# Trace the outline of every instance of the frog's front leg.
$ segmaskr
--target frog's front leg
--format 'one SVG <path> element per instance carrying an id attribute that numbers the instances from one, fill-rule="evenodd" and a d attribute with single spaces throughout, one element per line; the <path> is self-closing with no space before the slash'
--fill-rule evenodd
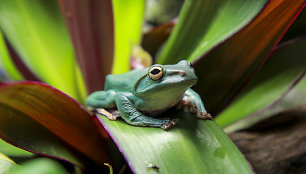
<path id="1" fill-rule="evenodd" d="M 109 90 L 105 91 L 97 91 L 89 95 L 87 99 L 86 100 L 86 104 L 89 108 L 89 109 L 104 115 L 108 117 L 111 120 L 116 120 L 116 119 L 121 116 L 116 112 L 111 113 L 104 109 L 105 108 L 109 109 L 111 108 L 115 108 L 115 98 L 116 92 L 112 90 Z"/>
<path id="2" fill-rule="evenodd" d="M 144 115 L 136 109 L 134 105 L 126 96 L 118 94 L 116 97 L 115 102 L 116 100 L 116 105 L 119 111 L 122 118 L 128 123 L 132 125 L 139 126 L 144 126 L 159 127 L 166 130 L 176 125 L 178 121 L 178 119 L 170 120 L 162 120 L 149 117 Z"/>
<path id="3" fill-rule="evenodd" d="M 190 88 L 188 88 L 185 93 L 183 97 L 181 105 L 186 106 L 189 108 L 190 112 L 195 113 L 197 114 L 197 118 L 202 119 L 212 119 L 212 116 L 206 111 L 203 103 L 200 96 L 194 91 Z"/>
<path id="4" fill-rule="evenodd" d="M 114 108 L 115 106 L 115 96 L 116 92 L 112 90 L 109 90 L 105 91 L 98 91 L 94 92 L 87 97 L 86 101 L 86 105 L 93 108 Z"/>

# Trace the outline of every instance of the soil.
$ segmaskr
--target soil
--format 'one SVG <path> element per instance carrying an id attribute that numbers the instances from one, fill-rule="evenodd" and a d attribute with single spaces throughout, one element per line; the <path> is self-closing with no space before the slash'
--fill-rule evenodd
<path id="1" fill-rule="evenodd" d="M 298 110 L 291 111 L 274 116 L 268 119 L 264 120 L 248 129 L 229 134 L 230 137 L 242 152 L 251 164 L 257 174 L 299 174 L 306 173 L 306 109 L 300 109 Z"/>

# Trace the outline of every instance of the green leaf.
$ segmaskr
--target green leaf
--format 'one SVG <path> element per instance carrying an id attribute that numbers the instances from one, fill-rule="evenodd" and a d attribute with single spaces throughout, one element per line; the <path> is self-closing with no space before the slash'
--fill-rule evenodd
<path id="1" fill-rule="evenodd" d="M 277 44 L 285 32 L 292 23 L 296 16 L 303 7 L 305 0 L 290 1 L 284 0 L 276 0 L 270 2 L 266 8 L 248 25 L 232 37 L 211 51 L 196 62 L 195 63 L 195 69 L 197 73 L 199 81 L 195 88 L 195 89 L 205 100 L 207 109 L 215 115 L 227 106 L 245 86 L 267 59 L 273 49 Z"/>
<path id="2" fill-rule="evenodd" d="M 75 63 L 73 50 L 71 42 L 60 13 L 56 1 L 32 0 L 30 2 L 26 1 L 12 1 L 0 0 L 0 26 L 4 34 L 27 66 L 29 66 L 36 75 L 45 82 L 63 91 L 76 99 L 80 98 L 76 86 L 74 71 Z"/>
<path id="3" fill-rule="evenodd" d="M 0 32 L 0 67 L 4 70 L 5 74 L 9 79 L 14 80 L 22 80 L 24 79 L 22 75 L 18 70 L 14 64 L 11 59 L 8 51 L 6 47 L 5 41 L 1 32 L 1 29 Z"/>
<path id="4" fill-rule="evenodd" d="M 90 114 L 78 103 L 70 97 L 51 87 L 40 83 L 28 82 L 9 84 L 0 86 L 0 137 L 16 146 L 38 153 L 62 158 L 77 164 L 80 164 L 73 158 L 81 153 L 101 166 L 108 160 L 105 150 L 106 146 L 105 140 L 101 135 L 98 128 L 95 125 Z"/>
<path id="5" fill-rule="evenodd" d="M 245 117 L 252 114 L 277 100 L 286 93 L 291 90 L 304 74 L 306 70 L 306 49 L 306 36 L 294 42 L 290 42 L 276 50 L 274 52 L 267 62 L 251 82 L 247 86 L 242 94 L 225 110 L 216 117 L 216 122 L 223 127 L 228 125 Z"/>
<path id="6" fill-rule="evenodd" d="M 85 83 L 86 81 L 87 92 L 91 93 L 98 90 L 102 90 L 104 87 L 105 76 L 111 73 L 112 69 L 113 56 L 114 52 L 114 27 L 113 20 L 112 1 L 110 0 L 95 1 L 73 0 L 59 0 L 59 4 L 62 10 L 62 13 L 66 20 L 74 46 L 76 56 L 82 72 Z"/>
<path id="7" fill-rule="evenodd" d="M 257 112 L 239 120 L 229 125 L 224 128 L 224 131 L 229 132 L 233 132 L 238 130 L 247 128 L 263 120 L 273 116 L 276 116 L 281 113 L 292 110 L 296 109 L 299 107 L 304 107 L 305 109 L 306 103 L 306 76 L 304 75 L 303 79 L 291 90 L 278 100 L 268 105 Z"/>
<path id="8" fill-rule="evenodd" d="M 29 157 L 34 156 L 34 154 L 29 152 L 16 147 L 11 145 L 4 141 L 0 139 L 0 153 L 4 154 L 8 156 L 14 156 L 21 157 L 19 156 L 26 157 L 24 156 Z"/>
<path id="9" fill-rule="evenodd" d="M 4 174 L 8 172 L 8 169 L 9 171 L 12 167 L 16 166 L 15 162 L 11 160 L 11 159 L 4 155 L 5 154 L 0 153 L 0 174 Z"/>
<path id="10" fill-rule="evenodd" d="M 115 55 L 113 67 L 113 72 L 111 73 L 117 74 L 126 72 L 130 70 L 130 56 L 133 46 L 139 45 L 141 37 L 141 31 L 144 18 L 145 0 L 124 1 L 120 0 L 113 0 L 114 21 L 115 23 Z"/>
<path id="11" fill-rule="evenodd" d="M 23 166 L 18 166 L 10 169 L 9 172 L 11 174 L 68 174 L 68 173 L 62 165 L 54 160 L 46 158 L 40 158 L 32 160 L 31 160 L 23 164 L 21 165 Z"/>
<path id="12" fill-rule="evenodd" d="M 151 25 L 159 25 L 168 22 L 177 17 L 179 13 L 184 2 L 184 0 L 148 0 L 147 5 L 146 13 L 145 18 L 148 24 Z"/>
<path id="13" fill-rule="evenodd" d="M 214 121 L 208 120 L 205 121 L 196 119 L 195 116 L 185 112 L 179 112 L 178 114 L 180 121 L 178 125 L 166 131 L 159 128 L 141 127 L 132 126 L 121 120 L 113 121 L 108 120 L 105 116 L 99 116 L 100 120 L 115 142 L 120 150 L 124 155 L 129 165 L 135 173 L 184 173 L 244 173 L 244 174 L 253 172 L 243 156 L 237 148 L 218 125 Z M 158 172 L 154 169 L 147 167 L 151 164 L 159 167 Z"/>
<path id="14" fill-rule="evenodd" d="M 234 34 L 236 32 L 251 21 L 260 11 L 268 0 L 238 0 L 234 1 L 228 0 L 221 0 L 217 1 L 213 0 L 186 0 L 184 4 L 178 19 L 178 22 L 164 48 L 158 57 L 158 63 L 165 64 L 176 63 L 182 59 L 186 59 L 192 62 L 198 58 L 210 49 Z"/>

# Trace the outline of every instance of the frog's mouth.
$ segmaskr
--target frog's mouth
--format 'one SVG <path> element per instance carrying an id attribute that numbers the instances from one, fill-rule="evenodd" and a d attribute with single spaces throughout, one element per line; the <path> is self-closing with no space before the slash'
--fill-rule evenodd
<path id="1" fill-rule="evenodd" d="M 197 78 L 192 78 L 185 80 L 178 83 L 176 84 L 187 85 L 189 87 L 190 87 L 196 84 L 198 80 Z M 175 83 L 174 85 L 176 85 Z"/>
<path id="2" fill-rule="evenodd" d="M 186 88 L 186 89 L 196 84 L 198 79 L 196 78 L 189 78 L 191 79 L 186 79 L 182 81 L 172 81 L 174 82 L 168 81 L 164 81 L 164 83 L 157 83 L 153 85 L 149 88 L 146 88 L 148 89 L 142 92 L 149 92 L 155 90 L 168 90 L 170 88 Z"/>

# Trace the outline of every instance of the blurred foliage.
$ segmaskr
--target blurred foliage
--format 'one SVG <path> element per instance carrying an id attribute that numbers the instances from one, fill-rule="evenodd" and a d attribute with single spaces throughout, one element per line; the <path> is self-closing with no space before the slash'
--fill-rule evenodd
<path id="1" fill-rule="evenodd" d="M 179 13 L 184 2 L 184 0 L 147 0 L 147 7 L 146 14 L 145 18 L 148 23 L 152 25 L 157 25 L 162 24 L 168 22 L 177 17 Z"/>

